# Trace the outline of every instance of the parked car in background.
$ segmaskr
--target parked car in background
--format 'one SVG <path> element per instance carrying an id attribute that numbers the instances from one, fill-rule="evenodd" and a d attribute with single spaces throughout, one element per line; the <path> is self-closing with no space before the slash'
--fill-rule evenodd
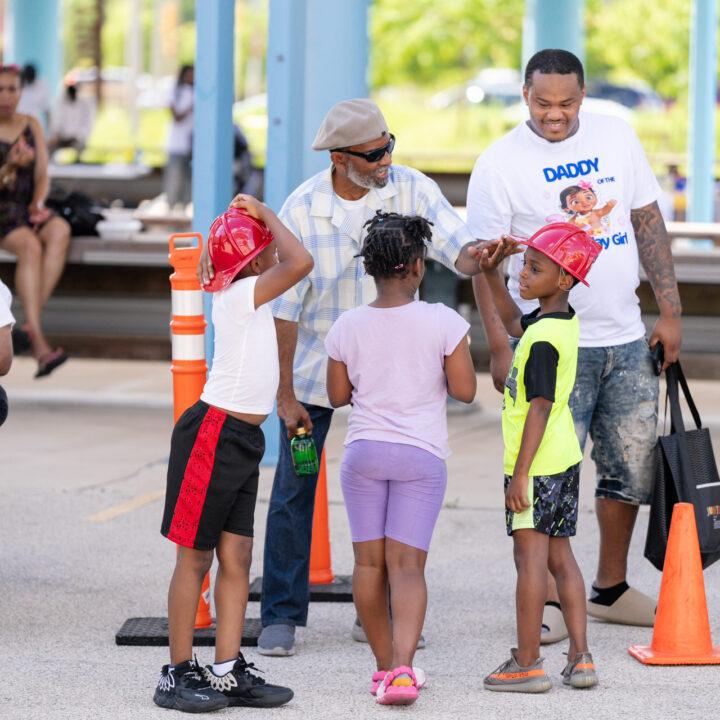
<path id="1" fill-rule="evenodd" d="M 515 104 L 522 99 L 522 78 L 519 71 L 508 68 L 486 68 L 475 77 L 465 83 L 451 87 L 436 94 L 430 98 L 429 103 L 434 109 L 441 110 L 459 103 L 494 105 L 505 107 Z"/>
<path id="2" fill-rule="evenodd" d="M 586 81 L 586 97 L 603 99 L 613 101 L 633 110 L 645 110 L 660 111 L 665 108 L 665 104 L 661 97 L 646 82 L 638 81 L 624 85 L 615 84 L 603 79 L 592 78 Z"/>

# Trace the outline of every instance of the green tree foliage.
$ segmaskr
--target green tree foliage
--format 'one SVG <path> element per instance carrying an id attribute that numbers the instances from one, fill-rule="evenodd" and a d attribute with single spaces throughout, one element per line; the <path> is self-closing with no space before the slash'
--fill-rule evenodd
<path id="1" fill-rule="evenodd" d="M 370 24 L 371 82 L 374 87 L 410 83 L 429 86 L 440 86 L 469 79 L 485 66 L 519 67 L 521 54 L 521 31 L 524 1 L 520 0 L 421 0 L 375 0 L 371 8 Z"/>
<path id="2" fill-rule="evenodd" d="M 639 79 L 645 80 L 661 95 L 675 99 L 684 99 L 687 94 L 689 56 L 690 4 L 689 0 L 634 0 L 630 2 L 622 0 L 586 0 L 586 56 L 588 76 L 605 76 L 616 81 Z"/>
<path id="3" fill-rule="evenodd" d="M 525 4 L 523 0 L 417 0 L 374 0 L 371 9 L 371 82 L 374 87 L 411 83 L 422 86 L 437 87 L 468 80 L 485 66 L 520 68 L 523 18 Z M 586 61 L 588 76 L 602 76 L 617 81 L 644 80 L 666 97 L 685 98 L 688 78 L 690 4 L 689 0 L 585 0 L 586 16 Z"/>
<path id="4" fill-rule="evenodd" d="M 65 59 L 65 70 L 74 67 L 88 67 L 94 64 L 94 27 L 96 20 L 97 4 L 96 0 L 64 0 L 62 7 L 62 31 Z"/>

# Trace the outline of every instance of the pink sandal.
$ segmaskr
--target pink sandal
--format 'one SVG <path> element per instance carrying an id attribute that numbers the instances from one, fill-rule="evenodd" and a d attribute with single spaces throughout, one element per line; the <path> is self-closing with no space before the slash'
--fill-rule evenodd
<path id="1" fill-rule="evenodd" d="M 376 695 L 379 686 L 387 674 L 387 671 L 379 670 L 372 673 L 372 685 L 370 691 L 372 695 Z M 426 677 L 425 673 L 421 668 L 413 667 L 412 669 L 416 679 L 418 691 L 426 685 Z"/>
<path id="2" fill-rule="evenodd" d="M 401 666 L 387 673 L 377 689 L 376 696 L 377 703 L 385 705 L 408 705 L 414 703 L 418 696 L 418 691 L 417 680 L 412 668 L 405 666 Z"/>

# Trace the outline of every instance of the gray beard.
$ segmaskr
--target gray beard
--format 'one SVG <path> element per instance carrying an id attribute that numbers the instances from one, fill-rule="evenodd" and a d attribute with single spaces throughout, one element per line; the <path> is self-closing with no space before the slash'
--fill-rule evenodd
<path id="1" fill-rule="evenodd" d="M 347 177 L 355 184 L 366 189 L 381 188 L 388 184 L 389 178 L 389 174 L 386 178 L 378 179 L 373 176 L 374 171 L 368 174 L 362 174 L 355 170 L 355 169 L 352 165 L 348 163 L 346 171 Z"/>

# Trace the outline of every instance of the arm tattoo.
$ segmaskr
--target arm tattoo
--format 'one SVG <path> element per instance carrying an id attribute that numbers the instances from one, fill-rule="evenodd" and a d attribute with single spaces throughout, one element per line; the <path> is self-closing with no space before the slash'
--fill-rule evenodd
<path id="1" fill-rule="evenodd" d="M 661 313 L 679 317 L 681 313 L 681 304 L 675 274 L 669 238 L 656 201 L 651 204 L 631 211 L 631 220 L 635 234 L 639 257 L 655 295 Z"/>

